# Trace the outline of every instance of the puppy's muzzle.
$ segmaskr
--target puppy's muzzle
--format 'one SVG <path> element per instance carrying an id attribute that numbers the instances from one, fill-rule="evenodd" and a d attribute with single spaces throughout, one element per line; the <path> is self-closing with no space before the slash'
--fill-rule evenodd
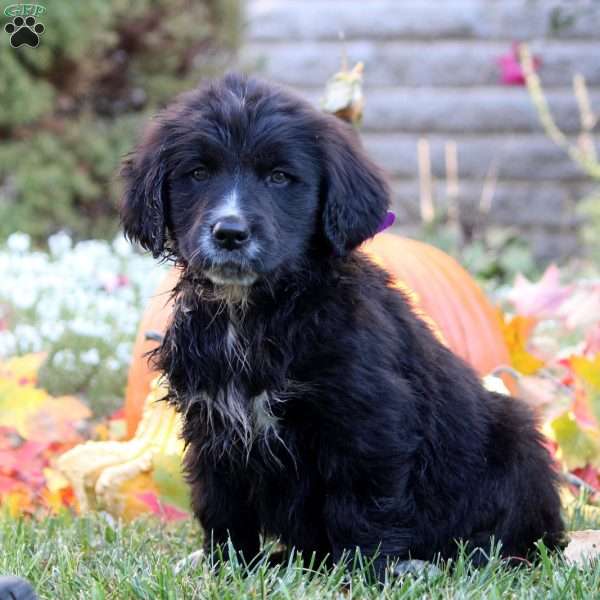
<path id="1" fill-rule="evenodd" d="M 247 223 L 242 217 L 236 216 L 230 216 L 219 220 L 211 227 L 211 233 L 214 244 L 219 248 L 226 250 L 238 250 L 247 245 L 250 239 L 250 231 Z"/>

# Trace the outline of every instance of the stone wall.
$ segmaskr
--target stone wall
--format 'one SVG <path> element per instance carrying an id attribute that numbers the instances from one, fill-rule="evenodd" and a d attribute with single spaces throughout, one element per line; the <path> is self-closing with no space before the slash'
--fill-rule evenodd
<path id="1" fill-rule="evenodd" d="M 539 258 L 551 258 L 571 254 L 577 247 L 575 204 L 590 188 L 590 184 L 575 165 L 544 134 L 524 87 L 501 85 L 498 58 L 510 52 L 513 41 L 528 41 L 541 62 L 540 74 L 557 121 L 566 133 L 575 135 L 579 130 L 579 114 L 572 90 L 572 75 L 580 71 L 588 81 L 593 106 L 600 112 L 600 9 L 597 2 L 581 0 L 560 3 L 552 0 L 247 0 L 247 27 L 241 55 L 242 64 L 275 81 L 287 84 L 318 103 L 325 81 L 338 70 L 344 45 L 350 64 L 361 59 L 365 64 L 365 111 L 362 135 L 370 154 L 390 174 L 393 184 L 395 209 L 404 228 L 418 220 L 419 186 L 417 152 L 418 138 L 426 137 L 430 144 L 435 203 L 445 204 L 445 142 L 457 143 L 460 184 L 459 200 L 467 215 L 480 202 L 484 180 L 496 180 L 489 222 L 517 225 Z M 575 7 L 581 7 L 580 15 L 557 32 L 551 25 L 556 9 Z"/>

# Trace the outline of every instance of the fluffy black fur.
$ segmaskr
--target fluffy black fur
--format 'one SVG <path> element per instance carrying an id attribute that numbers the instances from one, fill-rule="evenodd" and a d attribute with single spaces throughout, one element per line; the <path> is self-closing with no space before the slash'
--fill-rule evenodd
<path id="1" fill-rule="evenodd" d="M 124 168 L 126 190 L 121 218 L 127 235 L 158 256 L 174 258 L 182 270 L 172 321 L 154 358 L 170 382 L 171 400 L 184 416 L 185 469 L 192 488 L 194 510 L 207 533 L 207 544 L 231 541 L 249 559 L 259 551 L 259 534 L 272 535 L 299 550 L 335 560 L 358 547 L 366 556 L 376 554 L 379 573 L 388 559 L 453 557 L 460 539 L 473 548 L 489 549 L 491 537 L 501 542 L 504 556 L 526 556 L 539 538 L 556 547 L 563 533 L 555 474 L 530 410 L 521 401 L 486 391 L 475 373 L 436 339 L 384 273 L 355 248 L 375 233 L 388 207 L 388 187 L 348 126 L 319 112 L 293 94 L 253 79 L 230 76 L 186 94 L 160 115 Z M 229 250 L 218 249 L 210 233 L 228 200 L 251 234 L 249 247 Z"/>

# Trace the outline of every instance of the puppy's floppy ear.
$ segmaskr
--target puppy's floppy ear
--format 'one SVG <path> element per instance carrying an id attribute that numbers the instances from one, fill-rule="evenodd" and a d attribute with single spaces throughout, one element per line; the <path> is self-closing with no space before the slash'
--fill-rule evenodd
<path id="1" fill-rule="evenodd" d="M 161 256 L 165 248 L 166 227 L 165 220 L 164 191 L 166 176 L 166 171 L 163 159 L 161 155 L 161 136 L 160 127 L 154 123 L 149 129 L 134 153 L 124 161 L 121 171 L 121 176 L 124 180 L 124 192 L 121 207 L 121 221 L 126 237 L 131 240 L 139 243 L 143 248 L 152 252 L 155 259 Z"/>
<path id="2" fill-rule="evenodd" d="M 326 117 L 326 123 L 320 138 L 323 155 L 323 180 L 322 184 L 323 204 L 322 221 L 325 235 L 337 253 L 343 255 L 350 251 L 367 239 L 375 235 L 385 218 L 389 204 L 389 187 L 379 168 L 368 158 L 356 134 L 350 127 L 333 117 Z"/>

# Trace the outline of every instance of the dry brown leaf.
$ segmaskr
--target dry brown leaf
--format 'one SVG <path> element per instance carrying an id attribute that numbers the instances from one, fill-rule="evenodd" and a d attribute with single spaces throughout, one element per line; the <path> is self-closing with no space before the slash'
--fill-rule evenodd
<path id="1" fill-rule="evenodd" d="M 569 533 L 570 541 L 564 552 L 565 559 L 570 564 L 582 567 L 588 565 L 590 561 L 600 558 L 600 530 L 583 530 Z"/>

